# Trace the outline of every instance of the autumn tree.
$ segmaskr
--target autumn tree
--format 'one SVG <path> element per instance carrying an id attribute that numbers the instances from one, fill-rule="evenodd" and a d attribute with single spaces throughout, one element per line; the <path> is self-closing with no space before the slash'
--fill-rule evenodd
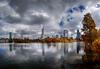
<path id="1" fill-rule="evenodd" d="M 84 33 L 83 36 L 84 34 L 85 38 L 83 40 L 87 42 L 91 42 L 95 40 L 97 37 L 97 31 L 96 27 L 95 29 L 96 25 L 93 19 L 92 18 L 90 13 L 86 13 L 88 14 L 84 15 L 84 18 L 82 22 L 83 26 L 83 29 L 82 29 Z"/>
<path id="2" fill-rule="evenodd" d="M 90 50 L 92 45 L 92 43 L 97 37 L 97 29 L 95 28 L 96 26 L 95 22 L 92 17 L 90 13 L 87 13 L 86 16 L 85 14 L 82 22 L 83 26 L 82 30 L 84 34 L 82 36 L 83 40 L 85 43 L 85 49 Z"/>

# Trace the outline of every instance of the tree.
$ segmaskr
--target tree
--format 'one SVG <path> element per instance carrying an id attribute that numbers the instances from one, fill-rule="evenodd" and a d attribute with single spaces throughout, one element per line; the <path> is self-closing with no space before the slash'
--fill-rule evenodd
<path id="1" fill-rule="evenodd" d="M 93 19 L 92 18 L 90 13 L 86 13 L 88 14 L 84 15 L 84 18 L 82 22 L 83 26 L 83 29 L 82 29 L 84 33 L 85 36 L 86 34 L 85 38 L 86 36 L 88 40 L 92 41 L 96 39 L 97 37 L 97 31 L 95 27 L 96 27 L 96 25 Z M 86 41 L 86 39 L 83 40 Z"/>
<path id="2" fill-rule="evenodd" d="M 82 38 L 85 43 L 85 49 L 87 50 L 91 50 L 92 43 L 97 37 L 97 31 L 96 27 L 95 29 L 96 25 L 93 19 L 92 18 L 91 14 L 89 13 L 86 14 L 86 16 L 85 14 L 82 22 L 83 26 L 82 30 L 84 34 L 82 35 L 83 37 Z"/>

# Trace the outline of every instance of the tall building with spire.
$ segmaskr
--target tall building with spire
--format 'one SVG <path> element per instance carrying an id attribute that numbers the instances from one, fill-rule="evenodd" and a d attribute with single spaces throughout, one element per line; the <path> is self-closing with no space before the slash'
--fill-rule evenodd
<path id="1" fill-rule="evenodd" d="M 41 40 L 44 36 L 44 26 L 42 26 L 41 33 Z"/>

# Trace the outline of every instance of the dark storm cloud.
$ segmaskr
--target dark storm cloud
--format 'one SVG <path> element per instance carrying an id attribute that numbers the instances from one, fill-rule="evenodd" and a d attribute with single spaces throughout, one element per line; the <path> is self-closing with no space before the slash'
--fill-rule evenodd
<path id="1" fill-rule="evenodd" d="M 26 29 L 27 30 L 23 29 L 24 30 L 19 29 L 15 31 L 21 34 L 36 34 L 36 32 L 34 31 L 30 31 Z"/>
<path id="2" fill-rule="evenodd" d="M 37 16 L 33 16 L 35 17 L 31 19 L 31 24 L 34 24 L 32 23 L 37 24 L 44 24 L 48 22 L 49 20 L 49 19 L 42 16 L 37 17 L 39 16 Z"/>
<path id="3" fill-rule="evenodd" d="M 31 20 L 25 20 L 25 23 L 29 25 L 32 25 L 37 24 L 37 25 L 41 24 L 45 24 L 49 22 L 49 18 L 42 15 L 36 16 L 38 15 L 32 15 L 34 16 L 29 16 L 29 19 Z"/>
<path id="4" fill-rule="evenodd" d="M 66 7 L 71 7 L 78 4 L 85 3 L 87 3 L 85 1 L 87 0 L 82 1 L 84 0 L 80 1 L 82 0 L 9 0 L 9 5 L 13 8 L 14 8 L 15 11 L 21 15 L 22 15 L 22 19 L 24 16 L 25 15 L 29 13 L 26 13 L 27 11 L 31 9 L 31 10 L 40 11 L 42 10 L 47 13 L 51 16 L 55 17 L 56 15 L 58 18 L 62 15 L 60 14 L 63 13 L 65 11 Z M 33 16 L 35 17 L 30 18 L 30 22 L 29 20 L 27 24 L 39 24 L 48 23 L 49 20 L 46 18 L 39 16 L 41 17 L 37 16 Z M 77 11 L 81 11 L 82 13 L 85 8 L 83 5 L 78 5 L 78 7 L 74 7 L 71 9 L 69 9 L 69 13 L 70 11 L 71 13 L 75 11 L 76 10 Z"/>
<path id="5" fill-rule="evenodd" d="M 19 18 L 11 16 L 7 16 L 6 18 L 5 16 L 5 21 L 9 23 L 16 23 L 21 22 L 21 18 Z"/>
<path id="6" fill-rule="evenodd" d="M 14 8 L 16 11 L 22 15 L 28 10 L 31 9 L 38 11 L 39 11 L 43 10 L 51 15 L 60 15 L 60 13 L 65 12 L 63 11 L 67 8 L 65 7 L 71 7 L 75 5 L 80 5 L 79 7 L 81 12 L 82 11 L 84 10 L 84 6 L 82 6 L 85 5 L 89 2 L 93 2 L 91 1 L 96 2 L 97 2 L 97 0 L 93 1 L 93 0 L 92 1 L 90 0 L 86 1 L 88 0 L 9 0 L 9 2 L 10 6 Z M 71 11 L 72 13 L 72 10 L 68 10 Z M 80 4 L 84 4 L 82 5 Z"/>
<path id="7" fill-rule="evenodd" d="M 22 14 L 27 11 L 27 10 L 31 8 L 32 9 L 40 11 L 40 10 L 44 10 L 49 13 L 53 14 L 57 14 L 55 13 L 60 14 L 58 13 L 64 11 L 65 7 L 66 7 L 67 3 L 72 2 L 74 2 L 74 0 L 10 0 L 10 6 L 14 8 L 15 10 L 21 14 Z"/>
<path id="8" fill-rule="evenodd" d="M 9 0 L 0 0 L 0 2 L 7 1 Z"/>
<path id="9" fill-rule="evenodd" d="M 46 32 L 48 30 L 55 29 L 53 30 L 58 29 L 59 29 L 59 23 L 61 19 L 62 15 L 63 17 L 63 12 L 66 15 L 70 15 L 70 17 L 68 16 L 65 17 L 66 21 L 64 21 L 65 24 L 63 25 L 67 25 L 64 27 L 67 27 L 69 29 L 75 29 L 73 30 L 77 29 L 77 27 L 81 21 L 81 17 L 84 13 L 84 11 L 88 10 L 87 7 L 90 7 L 99 2 L 97 1 L 99 0 L 1 0 L 6 2 L 7 2 L 6 6 L 3 7 L 0 5 L 0 8 L 2 8 L 3 12 L 0 12 L 1 15 L 4 11 L 4 16 L 3 14 L 4 19 L 2 19 L 10 24 L 14 24 L 15 25 L 15 23 L 19 24 L 20 27 L 20 23 L 23 24 L 22 29 L 23 27 L 25 28 L 24 24 L 25 24 L 31 27 L 34 26 L 43 24 L 43 25 L 47 24 L 49 26 L 45 28 Z M 27 32 L 31 32 L 24 29 L 22 30 L 21 31 L 21 32 L 25 33 Z M 21 30 L 17 28 L 16 27 L 18 26 L 15 26 L 15 27 L 18 33 L 19 31 L 17 30 Z M 6 12 L 7 15 L 5 15 L 5 10 Z M 9 26 L 9 27 L 13 27 L 11 26 L 13 25 Z M 76 14 L 78 13 L 81 15 Z M 3 5 L 4 4 L 0 3 L 1 4 Z M 0 2 L 2 1 L 0 0 Z M 31 13 L 30 11 L 31 9 Z M 13 15 L 12 13 L 13 11 Z M 33 29 L 35 29 L 34 27 Z M 6 7 L 6 10 L 5 8 Z M 36 12 L 33 12 L 34 11 Z M 26 31 L 23 31 L 24 30 Z"/>
<path id="10" fill-rule="evenodd" d="M 17 30 L 16 32 L 23 34 L 28 34 L 29 32 L 25 30 Z"/>
<path id="11" fill-rule="evenodd" d="M 28 8 L 29 3 L 30 5 L 29 0 L 10 0 L 10 3 L 9 3 L 11 6 L 12 7 L 18 12 L 21 14 L 23 14 Z"/>

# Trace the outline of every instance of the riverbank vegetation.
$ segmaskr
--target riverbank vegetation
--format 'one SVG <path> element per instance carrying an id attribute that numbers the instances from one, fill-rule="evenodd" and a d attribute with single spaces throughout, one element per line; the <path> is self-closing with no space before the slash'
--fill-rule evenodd
<path id="1" fill-rule="evenodd" d="M 14 38 L 10 40 L 7 38 L 3 39 L 5 38 L 1 39 L 0 38 L 0 43 L 9 43 L 9 40 L 11 44 L 13 42 L 16 43 L 61 43 L 59 42 L 64 43 L 72 42 L 76 41 L 76 39 L 70 38 L 64 38 L 66 37 L 58 38 L 52 38 L 46 37 L 48 38 L 40 39 L 35 39 L 23 38 L 25 39 L 18 38 Z"/>

